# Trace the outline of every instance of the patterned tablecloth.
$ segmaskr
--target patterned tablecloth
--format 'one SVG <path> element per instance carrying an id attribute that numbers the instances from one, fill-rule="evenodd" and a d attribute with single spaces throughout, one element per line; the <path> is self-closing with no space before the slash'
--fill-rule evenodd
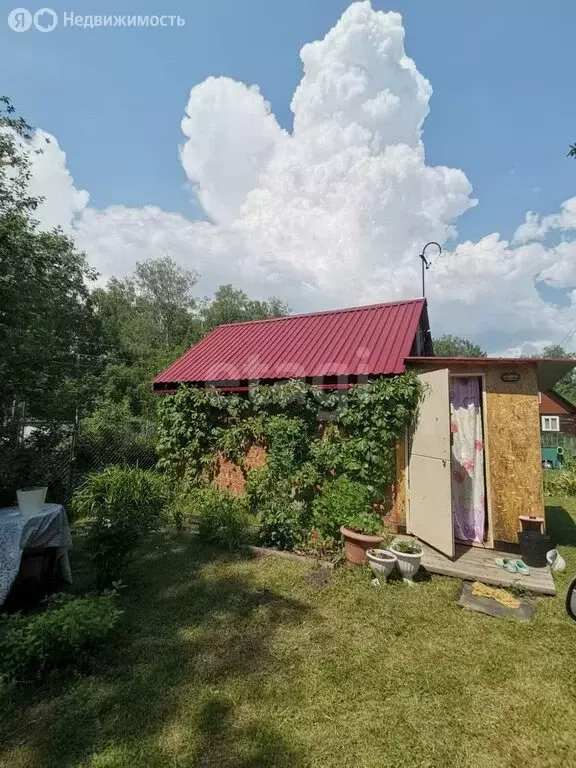
<path id="1" fill-rule="evenodd" d="M 63 578 L 71 582 L 71 573 L 67 551 L 72 545 L 70 531 L 64 507 L 57 504 L 45 504 L 41 513 L 30 515 L 21 514 L 18 507 L 0 508 L 0 605 L 3 604 L 18 574 L 23 550 L 27 548 L 46 547 L 56 547 L 58 564 Z"/>

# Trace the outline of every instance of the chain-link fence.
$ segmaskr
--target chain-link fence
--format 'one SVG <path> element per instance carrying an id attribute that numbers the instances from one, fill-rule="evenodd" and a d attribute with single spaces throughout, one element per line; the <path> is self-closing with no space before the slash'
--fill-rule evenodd
<path id="1" fill-rule="evenodd" d="M 142 421 L 137 428 L 117 425 L 106 426 L 97 430 L 88 429 L 81 420 L 74 423 L 49 423 L 36 421 L 11 425 L 11 430 L 0 439 L 0 506 L 10 505 L 15 502 L 16 489 L 25 486 L 48 485 L 48 500 L 67 503 L 75 490 L 91 472 L 99 471 L 110 465 L 118 465 L 151 469 L 156 465 L 155 440 L 155 424 L 150 421 Z"/>
<path id="2" fill-rule="evenodd" d="M 83 427 L 82 423 L 78 424 L 74 434 L 74 443 L 72 453 L 71 489 L 79 485 L 87 474 L 101 470 L 110 465 L 115 465 L 135 467 L 143 469 L 152 469 L 156 464 L 157 459 L 155 449 L 155 425 L 150 421 L 146 421 L 141 424 L 139 429 L 114 427 L 110 429 L 103 429 L 93 432 Z"/>
<path id="3" fill-rule="evenodd" d="M 542 432 L 541 436 L 542 440 L 542 447 L 549 448 L 556 448 L 561 447 L 564 451 L 566 457 L 568 458 L 576 457 L 576 435 L 558 432 Z"/>

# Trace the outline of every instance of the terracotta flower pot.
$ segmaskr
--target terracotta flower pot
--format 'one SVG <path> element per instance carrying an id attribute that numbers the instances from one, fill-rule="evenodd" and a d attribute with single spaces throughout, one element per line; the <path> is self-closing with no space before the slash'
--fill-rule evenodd
<path id="1" fill-rule="evenodd" d="M 345 555 L 348 562 L 355 564 L 360 564 L 368 562 L 367 554 L 366 553 L 368 549 L 375 548 L 383 540 L 383 536 L 369 535 L 355 532 L 349 529 L 345 526 L 341 526 L 340 531 L 344 539 L 345 548 Z"/>

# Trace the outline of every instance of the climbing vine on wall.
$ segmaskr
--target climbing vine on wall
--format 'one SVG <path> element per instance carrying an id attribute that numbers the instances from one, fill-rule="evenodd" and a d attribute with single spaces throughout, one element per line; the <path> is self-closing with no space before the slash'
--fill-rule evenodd
<path id="1" fill-rule="evenodd" d="M 181 387 L 175 394 L 165 397 L 161 404 L 158 450 L 162 467 L 190 487 L 210 480 L 219 454 L 225 455 L 242 468 L 247 449 L 254 444 L 265 446 L 268 456 L 265 470 L 244 470 L 254 497 L 281 494 L 286 499 L 308 500 L 325 483 L 343 474 L 364 486 L 373 500 L 381 500 L 393 479 L 395 445 L 412 421 L 422 394 L 421 385 L 415 373 L 407 372 L 399 376 L 377 379 L 370 383 L 352 386 L 346 393 L 325 391 L 298 381 L 254 388 L 247 397 L 221 393 L 212 389 Z M 325 428 L 321 427 L 317 417 L 320 412 L 327 419 Z"/>

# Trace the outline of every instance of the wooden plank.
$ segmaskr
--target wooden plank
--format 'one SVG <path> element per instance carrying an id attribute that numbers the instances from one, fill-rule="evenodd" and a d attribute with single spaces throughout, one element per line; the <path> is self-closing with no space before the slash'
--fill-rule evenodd
<path id="1" fill-rule="evenodd" d="M 499 557 L 510 557 L 510 554 L 476 547 L 467 547 L 457 546 L 454 560 L 445 556 L 422 542 L 419 542 L 423 550 L 422 565 L 430 572 L 472 581 L 479 581 L 501 587 L 520 587 L 534 593 L 548 595 L 556 595 L 556 589 L 552 576 L 548 568 L 531 568 L 529 576 L 509 572 L 496 566 L 495 559 Z"/>

